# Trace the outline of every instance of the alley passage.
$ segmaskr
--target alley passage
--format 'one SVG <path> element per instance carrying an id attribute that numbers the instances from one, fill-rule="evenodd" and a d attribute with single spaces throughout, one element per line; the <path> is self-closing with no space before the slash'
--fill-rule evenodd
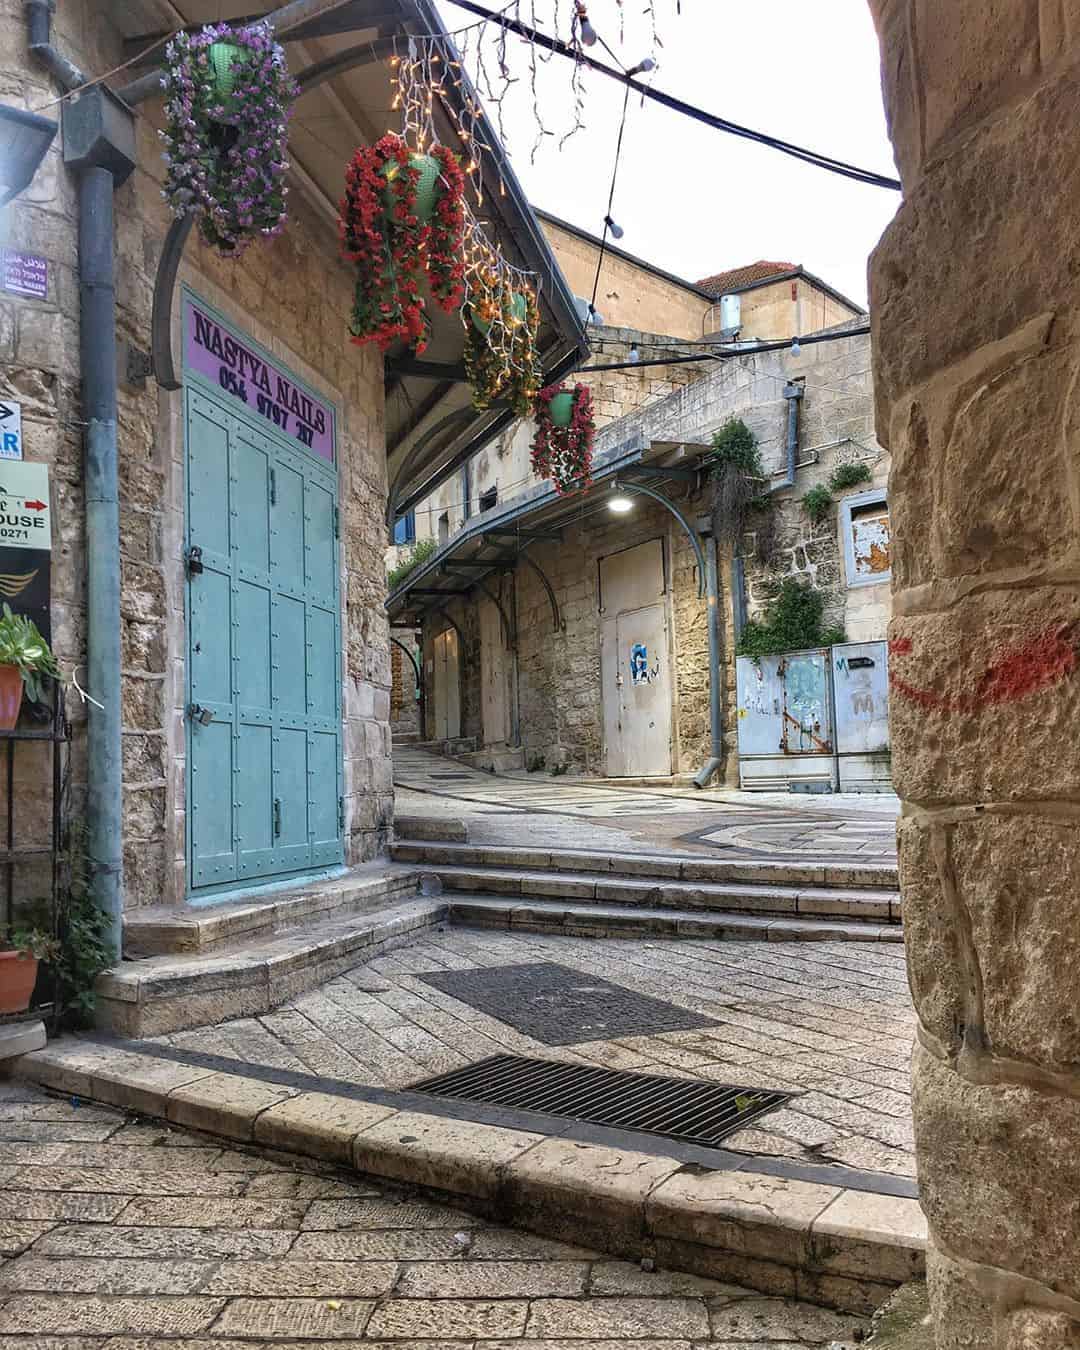
<path id="1" fill-rule="evenodd" d="M 4 1190 L 0 1203 L 0 1350 L 227 1350 L 312 1349 L 399 1345 L 425 1350 L 587 1349 L 687 1350 L 726 1347 L 853 1345 L 865 1323 L 815 1306 L 770 1298 L 690 1275 L 645 1272 L 636 1266 L 496 1226 L 352 1174 L 232 1149 L 148 1122 L 133 1122 L 115 1111 L 54 1099 L 21 1085 L 0 1083 L 0 1133 Z"/>

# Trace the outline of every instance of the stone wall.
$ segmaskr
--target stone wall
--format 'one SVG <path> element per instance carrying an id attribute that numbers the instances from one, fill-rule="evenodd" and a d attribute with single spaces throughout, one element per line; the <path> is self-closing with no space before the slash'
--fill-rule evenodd
<path id="1" fill-rule="evenodd" d="M 289 227 L 277 241 L 252 247 L 239 262 L 227 262 L 199 245 L 193 232 L 181 273 L 182 279 L 338 406 L 342 544 L 343 725 L 346 759 L 347 854 L 351 861 L 375 855 L 388 836 L 392 810 L 389 716 L 390 677 L 383 564 L 385 479 L 380 362 L 343 340 L 349 304 L 349 277 L 338 261 L 333 225 L 293 191 Z M 132 905 L 178 900 L 185 894 L 185 755 L 182 393 L 160 392 L 151 378 L 143 389 L 120 388 L 119 427 L 121 516 L 125 902 Z M 50 465 L 55 523 L 52 615 L 56 651 L 67 674 L 85 662 L 85 556 L 79 365 L 76 181 L 62 165 L 60 134 L 33 186 L 5 211 L 6 244 L 46 255 L 51 273 L 49 298 L 41 302 L 0 294 L 0 392 L 23 401 L 27 458 Z M 146 351 L 157 260 L 169 221 L 161 195 L 160 104 L 151 100 L 136 116 L 138 167 L 115 197 L 118 337 Z M 65 0 L 55 16 L 54 39 L 67 55 L 91 72 L 112 69 L 121 61 L 121 37 L 110 21 L 111 5 Z M 28 55 L 22 0 L 0 0 L 0 83 L 4 100 L 33 108 L 50 104 L 59 92 Z M 69 698 L 74 724 L 72 811 L 82 811 L 85 779 L 84 711 L 78 699 Z"/>
<path id="2" fill-rule="evenodd" d="M 1061 128 L 1075 125 L 1080 87 L 1080 10 L 1074 2 L 1022 0 L 932 6 L 909 0 L 872 0 L 881 41 L 886 106 L 905 195 L 871 262 L 878 426 L 893 455 L 894 617 L 891 627 L 893 770 L 906 806 L 900 834 L 907 959 L 919 1024 L 914 1097 L 919 1179 L 932 1239 L 930 1284 L 938 1350 L 1074 1346 L 1080 1342 L 1080 1038 L 1076 1010 L 1076 947 L 1080 924 L 1080 754 L 1077 749 L 1080 540 L 1080 427 L 1075 396 L 1080 354 L 1080 279 L 1076 246 L 1080 169 Z"/>

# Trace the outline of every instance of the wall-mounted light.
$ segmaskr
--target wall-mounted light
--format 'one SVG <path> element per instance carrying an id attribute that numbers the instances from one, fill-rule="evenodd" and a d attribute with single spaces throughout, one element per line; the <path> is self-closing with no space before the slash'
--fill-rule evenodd
<path id="1" fill-rule="evenodd" d="M 633 503 L 631 497 L 621 494 L 615 494 L 608 499 L 608 509 L 612 512 L 620 515 L 625 514 L 631 511 L 633 507 Z"/>
<path id="2" fill-rule="evenodd" d="M 0 206 L 6 205 L 29 185 L 45 157 L 57 130 L 57 123 L 25 110 L 0 104 Z"/>

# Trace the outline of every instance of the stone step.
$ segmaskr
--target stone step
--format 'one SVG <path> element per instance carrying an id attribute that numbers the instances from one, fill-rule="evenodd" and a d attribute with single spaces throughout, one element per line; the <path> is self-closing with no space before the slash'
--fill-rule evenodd
<path id="1" fill-rule="evenodd" d="M 451 893 L 445 897 L 451 919 L 464 924 L 597 938 L 635 938 L 650 937 L 785 942 L 820 941 L 903 942 L 903 932 L 899 924 L 819 918 L 782 918 L 717 911 L 607 904 L 585 901 L 496 899 L 487 895 Z"/>
<path id="2" fill-rule="evenodd" d="M 742 883 L 693 883 L 610 875 L 432 864 L 430 872 L 439 877 L 447 890 L 484 894 L 589 901 L 627 906 L 648 905 L 657 908 L 821 917 L 833 917 L 886 924 L 900 922 L 900 896 L 894 892 Z"/>
<path id="3" fill-rule="evenodd" d="M 896 863 L 806 863 L 760 859 L 734 860 L 682 854 L 613 853 L 608 851 L 442 843 L 402 837 L 391 846 L 391 855 L 396 861 L 430 865 L 439 864 L 529 869 L 549 872 L 608 873 L 620 876 L 711 884 L 742 883 L 805 886 L 895 892 L 899 886 Z"/>
<path id="4" fill-rule="evenodd" d="M 245 934 L 242 942 L 210 952 L 162 955 L 127 961 L 99 976 L 96 985 L 98 1027 L 122 1036 L 140 1038 L 261 1014 L 362 964 L 446 920 L 446 903 L 419 899 L 414 897 L 361 914 L 343 915 L 278 934 Z"/>
<path id="5" fill-rule="evenodd" d="M 204 952 L 246 940 L 253 940 L 336 916 L 369 911 L 396 898 L 416 894 L 417 870 L 382 861 L 351 868 L 345 873 L 329 880 L 267 890 L 244 901 L 195 906 L 164 907 L 152 906 L 126 911 L 124 918 L 124 954 L 131 957 Z"/>
<path id="6" fill-rule="evenodd" d="M 869 1313 L 925 1268 L 926 1225 L 912 1187 L 896 1177 L 688 1146 L 633 1131 L 601 1131 L 573 1120 L 460 1102 L 214 1059 L 160 1044 L 127 1048 L 106 1042 L 69 1038 L 15 1061 L 17 1074 L 59 1093 L 128 1109 L 244 1147 L 269 1148 L 356 1169 L 363 1174 L 414 1185 L 499 1222 L 628 1258 L 859 1313 Z"/>
<path id="7" fill-rule="evenodd" d="M 436 816 L 395 815 L 394 824 L 395 833 L 413 841 L 468 843 L 468 828 L 466 820 L 462 817 Z"/>

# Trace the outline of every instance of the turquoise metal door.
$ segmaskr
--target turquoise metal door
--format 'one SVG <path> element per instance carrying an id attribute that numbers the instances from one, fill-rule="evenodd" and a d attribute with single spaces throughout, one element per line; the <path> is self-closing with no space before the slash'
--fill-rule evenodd
<path id="1" fill-rule="evenodd" d="M 189 887 L 194 892 L 302 872 L 342 862 L 342 777 L 336 476 L 333 468 L 195 387 L 186 391 L 188 596 L 188 799 Z"/>

